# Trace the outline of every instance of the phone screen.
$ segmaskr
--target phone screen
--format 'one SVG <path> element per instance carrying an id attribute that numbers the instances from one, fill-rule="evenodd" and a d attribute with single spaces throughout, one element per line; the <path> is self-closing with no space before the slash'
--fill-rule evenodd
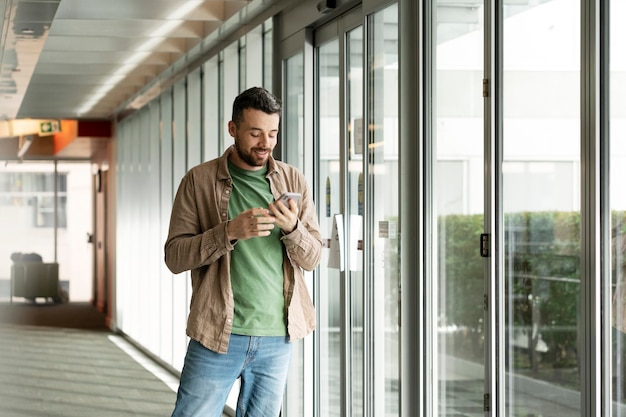
<path id="1" fill-rule="evenodd" d="M 288 192 L 286 193 L 285 193 L 279 197 L 279 201 L 283 201 L 283 202 L 287 203 L 289 199 L 292 199 L 296 201 L 300 199 L 302 194 L 293 192 Z"/>
<path id="2" fill-rule="evenodd" d="M 283 194 L 275 201 L 281 201 L 287 206 L 289 206 L 289 200 L 292 199 L 295 201 L 297 201 L 301 198 L 301 194 L 300 193 L 292 192 L 287 192 Z M 274 214 L 270 211 L 269 215 L 273 215 Z"/>

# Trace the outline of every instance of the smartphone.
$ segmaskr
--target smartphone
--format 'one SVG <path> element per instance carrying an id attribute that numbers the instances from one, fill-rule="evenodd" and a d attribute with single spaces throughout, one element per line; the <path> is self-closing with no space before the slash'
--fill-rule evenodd
<path id="1" fill-rule="evenodd" d="M 285 203 L 288 207 L 289 203 L 288 202 L 289 199 L 293 199 L 294 201 L 298 201 L 301 197 L 301 193 L 291 192 L 287 192 L 283 194 L 282 194 L 277 201 L 281 201 Z"/>
<path id="2" fill-rule="evenodd" d="M 289 200 L 292 199 L 295 201 L 299 200 L 301 198 L 301 194 L 296 192 L 287 192 L 283 194 L 275 201 L 282 201 L 288 208 L 289 206 Z M 274 214 L 270 211 L 269 215 L 273 215 Z"/>

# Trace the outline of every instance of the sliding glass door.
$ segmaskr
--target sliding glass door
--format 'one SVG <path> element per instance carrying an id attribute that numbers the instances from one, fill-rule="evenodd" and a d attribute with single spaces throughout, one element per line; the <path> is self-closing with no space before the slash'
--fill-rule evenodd
<path id="1" fill-rule="evenodd" d="M 340 110 L 338 97 L 336 93 L 339 89 L 339 40 L 333 39 L 317 47 L 318 65 L 318 90 L 317 94 L 319 114 L 318 126 L 320 142 L 318 150 L 318 179 L 317 198 L 319 209 L 319 219 L 322 236 L 325 244 L 320 265 L 317 294 L 318 326 L 317 344 L 319 348 L 317 365 L 319 382 L 317 392 L 319 415 L 332 416 L 341 416 L 341 397 L 346 394 L 341 391 L 342 380 L 341 363 L 341 316 L 340 312 L 341 300 L 341 277 L 339 242 L 339 233 L 336 229 L 336 216 L 342 212 L 341 196 L 340 147 Z"/>
<path id="2" fill-rule="evenodd" d="M 444 0 L 436 0 L 432 41 L 433 45 L 432 74 L 432 144 L 428 140 L 424 148 L 432 158 L 432 195 L 425 200 L 432 202 L 432 226 L 435 232 L 432 237 L 433 275 L 431 289 L 426 295 L 434 310 L 431 316 L 429 345 L 433 353 L 433 385 L 428 385 L 434 405 L 430 408 L 438 415 L 482 415 L 484 383 L 485 332 L 483 296 L 484 292 L 484 270 L 478 247 L 484 224 L 483 162 L 484 158 L 483 103 L 479 88 L 482 84 L 483 70 L 483 30 L 481 1 L 452 5 Z"/>
<path id="3" fill-rule="evenodd" d="M 369 16 L 363 16 L 359 8 L 316 31 L 315 55 L 317 64 L 315 81 L 317 100 L 317 160 L 316 191 L 321 229 L 325 247 L 316 283 L 316 300 L 319 316 L 316 342 L 317 396 L 316 416 L 399 416 L 398 309 L 398 160 L 397 109 L 398 95 L 397 58 L 397 7 L 393 5 Z M 364 19 L 368 21 L 368 32 L 363 26 Z"/>
<path id="4" fill-rule="evenodd" d="M 425 196 L 432 208 L 434 263 L 436 268 L 429 297 L 436 313 L 431 324 L 434 377 L 430 395 L 437 415 L 467 415 L 546 416 L 581 416 L 581 320 L 586 320 L 581 310 L 581 121 L 581 2 L 551 0 L 527 4 L 513 0 L 495 4 L 479 1 L 455 5 L 435 0 L 432 11 L 432 112 L 425 141 L 425 154 L 432 158 L 432 195 Z"/>
<path id="5" fill-rule="evenodd" d="M 580 151 L 581 147 L 580 120 L 580 4 L 577 0 L 565 2 L 552 0 L 540 4 L 520 6 L 516 1 L 505 2 L 503 12 L 503 95 L 502 108 L 503 120 L 501 177 L 502 227 L 504 235 L 503 262 L 500 279 L 504 279 L 504 342 L 506 402 L 506 415 L 525 415 L 575 416 L 581 413 L 579 353 L 579 327 L 581 316 L 579 300 L 581 292 L 580 241 Z M 535 91 L 542 91 L 540 98 Z"/>
<path id="6" fill-rule="evenodd" d="M 359 13 L 353 13 L 319 30 L 318 39 L 328 38 L 317 46 L 318 66 L 317 86 L 319 119 L 318 132 L 319 172 L 317 176 L 317 200 L 320 204 L 320 223 L 322 235 L 327 243 L 319 271 L 319 291 L 317 300 L 320 320 L 318 340 L 319 352 L 319 416 L 364 416 L 364 328 L 363 219 L 364 197 L 363 155 L 364 149 L 363 58 L 363 31 Z"/>

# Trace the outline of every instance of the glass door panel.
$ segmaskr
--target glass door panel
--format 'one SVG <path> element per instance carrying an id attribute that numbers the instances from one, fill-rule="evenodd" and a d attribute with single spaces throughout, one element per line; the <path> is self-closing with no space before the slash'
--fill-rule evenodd
<path id="1" fill-rule="evenodd" d="M 322 253 L 317 283 L 318 287 L 317 297 L 319 358 L 318 363 L 319 372 L 318 399 L 318 416 L 341 417 L 341 383 L 342 379 L 340 341 L 341 317 L 340 310 L 341 305 L 340 296 L 341 291 L 339 242 L 331 243 L 333 238 L 339 235 L 334 233 L 336 229 L 335 215 L 341 214 L 342 208 L 341 199 L 340 142 L 340 104 L 337 92 L 340 91 L 339 64 L 339 40 L 333 40 L 317 48 L 318 66 L 318 130 L 317 139 L 318 143 L 319 167 L 317 195 L 320 229 L 326 248 Z"/>
<path id="2" fill-rule="evenodd" d="M 398 61 L 397 5 L 393 5 L 368 17 L 370 60 L 364 56 L 365 32 L 360 11 L 349 14 L 318 30 L 316 52 L 317 72 L 317 129 L 318 155 L 317 198 L 320 210 L 320 224 L 325 245 L 317 281 L 318 335 L 318 416 L 397 416 L 399 412 L 398 245 L 397 225 L 398 217 Z"/>
<path id="3" fill-rule="evenodd" d="M 579 318 L 578 303 L 580 292 L 580 107 L 580 1 L 552 1 L 524 4 L 515 1 L 505 2 L 503 12 L 503 142 L 502 195 L 504 241 L 502 274 L 505 312 L 503 326 L 505 343 L 503 352 L 506 364 L 504 385 L 506 416 L 544 415 L 549 416 L 580 416 L 580 384 L 577 348 Z"/>
<path id="4" fill-rule="evenodd" d="M 363 236 L 362 232 L 364 199 L 363 157 L 364 151 L 363 88 L 363 28 L 359 27 L 348 32 L 346 36 L 346 55 L 348 63 L 347 72 L 346 122 L 348 129 L 347 179 L 348 201 L 347 216 L 344 225 L 347 237 L 346 246 L 347 263 L 350 267 L 347 269 L 348 279 L 346 289 L 349 294 L 350 304 L 349 325 L 351 329 L 346 341 L 346 347 L 351 361 L 350 366 L 350 377 L 347 382 L 350 387 L 352 402 L 352 416 L 362 416 L 364 404 L 364 298 L 363 249 Z"/>
<path id="5" fill-rule="evenodd" d="M 90 301 L 93 297 L 93 248 L 85 236 L 93 233 L 92 208 L 92 168 L 89 162 L 26 161 L 18 163 L 5 163 L 0 166 L 0 228 L 3 232 L 0 238 L 0 301 L 11 301 L 11 270 L 15 260 L 19 261 L 22 255 L 42 262 L 59 264 L 59 283 L 61 292 L 57 298 L 66 297 L 73 302 Z M 51 299 L 38 298 L 32 301 L 43 303 Z"/>
<path id="6" fill-rule="evenodd" d="M 73 162 L 57 162 L 57 187 L 56 208 L 57 214 L 56 249 L 56 260 L 59 264 L 61 278 L 63 287 L 67 286 L 69 301 L 90 301 L 94 299 L 93 272 L 93 258 L 95 241 L 93 244 L 87 241 L 84 235 L 93 233 L 93 197 L 91 180 L 92 166 L 90 162 Z"/>
<path id="7" fill-rule="evenodd" d="M 482 2 L 465 3 L 454 6 L 444 0 L 436 0 L 433 42 L 434 60 L 432 91 L 434 106 L 432 119 L 433 145 L 432 223 L 435 233 L 432 239 L 434 272 L 430 303 L 433 307 L 432 320 L 433 383 L 430 389 L 436 415 L 482 416 L 484 384 L 484 312 L 483 305 L 484 283 L 483 260 L 479 255 L 478 244 L 484 229 L 484 195 L 483 164 L 484 154 L 483 101 L 480 92 L 483 75 L 483 43 Z"/>
<path id="8" fill-rule="evenodd" d="M 610 200 L 612 240 L 612 278 L 613 322 L 611 366 L 612 378 L 612 401 L 613 409 L 612 416 L 626 416 L 626 195 L 623 191 L 621 179 L 626 178 L 626 141 L 622 139 L 626 136 L 626 84 L 626 54 L 623 49 L 624 31 L 624 22 L 626 18 L 626 0 L 610 0 L 610 80 L 609 84 L 610 110 Z"/>
<path id="9" fill-rule="evenodd" d="M 299 52 L 284 61 L 283 67 L 286 89 L 283 101 L 283 118 L 281 126 L 282 160 L 296 167 L 304 173 L 304 122 L 304 110 L 302 104 L 304 97 L 303 53 Z M 300 340 L 293 343 L 291 365 L 289 370 L 287 391 L 283 403 L 283 409 L 284 415 L 305 417 L 309 415 L 304 408 L 305 378 L 305 364 L 304 341 Z"/>
<path id="10" fill-rule="evenodd" d="M 369 261 L 364 262 L 369 268 L 366 278 L 366 298 L 370 307 L 367 315 L 370 319 L 365 334 L 371 348 L 368 355 L 369 379 L 373 385 L 370 389 L 371 394 L 366 396 L 371 402 L 369 406 L 372 416 L 390 417 L 399 415 L 399 279 L 398 226 L 399 178 L 398 95 L 398 26 L 397 5 L 393 5 L 370 17 L 368 39 L 369 48 L 368 67 L 369 78 L 368 109 L 368 182 L 367 205 L 369 212 L 365 222 L 366 238 L 369 248 Z"/>
<path id="11" fill-rule="evenodd" d="M 338 37 L 318 46 L 318 110 L 319 174 L 317 183 L 318 201 L 326 203 L 320 207 L 320 223 L 328 249 L 320 265 L 318 305 L 319 315 L 319 406 L 319 416 L 362 416 L 365 405 L 364 366 L 364 309 L 363 236 L 362 232 L 364 200 L 363 154 L 364 150 L 363 79 L 363 28 L 359 26 L 350 30 L 335 32 Z"/>

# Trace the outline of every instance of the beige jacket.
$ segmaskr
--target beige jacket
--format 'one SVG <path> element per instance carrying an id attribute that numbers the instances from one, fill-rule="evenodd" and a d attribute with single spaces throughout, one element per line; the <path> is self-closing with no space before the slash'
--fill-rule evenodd
<path id="1" fill-rule="evenodd" d="M 220 157 L 190 169 L 181 181 L 174 201 L 170 220 L 169 233 L 165 246 L 165 264 L 175 274 L 191 270 L 192 294 L 186 334 L 214 352 L 226 353 L 232 328 L 234 304 L 230 278 L 230 255 L 234 247 L 227 239 L 228 204 L 232 189 L 232 181 L 227 166 L 228 157 L 233 150 L 232 146 Z M 322 246 L 315 206 L 304 177 L 296 168 L 270 158 L 267 176 L 272 194 L 277 198 L 283 193 L 289 191 L 302 193 L 299 203 L 299 221 L 294 231 L 281 237 L 285 252 L 283 267 L 285 307 L 287 316 L 287 330 L 291 341 L 302 338 L 315 329 L 315 313 L 312 301 L 303 278 L 303 270 L 311 271 L 319 264 Z"/>

